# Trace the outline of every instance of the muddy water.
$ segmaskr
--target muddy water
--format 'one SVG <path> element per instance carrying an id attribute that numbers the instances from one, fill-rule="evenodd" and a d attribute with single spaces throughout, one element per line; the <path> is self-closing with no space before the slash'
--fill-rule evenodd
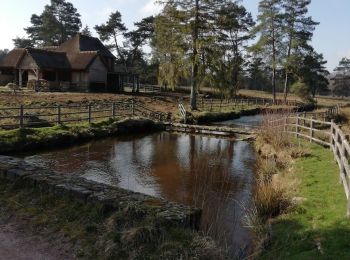
<path id="1" fill-rule="evenodd" d="M 90 180 L 113 185 L 134 191 L 190 205 L 195 205 L 203 209 L 202 229 L 226 244 L 235 252 L 244 251 L 250 243 L 249 234 L 242 221 L 245 209 L 249 207 L 252 187 L 254 182 L 253 169 L 255 155 L 251 143 L 200 136 L 174 134 L 163 132 L 145 136 L 135 136 L 102 140 L 71 148 L 24 157 L 28 162 L 47 167 L 66 175 L 78 175 Z"/>

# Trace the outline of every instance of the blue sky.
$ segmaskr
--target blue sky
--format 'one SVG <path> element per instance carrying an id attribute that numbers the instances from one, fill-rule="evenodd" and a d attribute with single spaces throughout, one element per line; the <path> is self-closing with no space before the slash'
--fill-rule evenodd
<path id="1" fill-rule="evenodd" d="M 313 41 L 313 45 L 317 51 L 323 53 L 328 62 L 327 66 L 331 71 L 336 66 L 341 57 L 350 57 L 350 0 L 313 0 L 310 9 L 310 15 L 317 21 L 321 23 L 316 29 Z M 123 16 L 123 20 L 130 29 L 134 21 L 138 21 L 143 17 L 159 12 L 160 7 L 154 4 L 155 0 L 71 0 L 81 14 L 83 23 L 89 25 L 90 28 L 105 21 L 110 13 L 115 10 L 119 10 Z M 25 36 L 23 28 L 29 25 L 29 20 L 32 13 L 41 13 L 44 5 L 50 2 L 49 0 L 35 0 L 31 1 L 25 0 L 0 0 L 0 7 L 1 12 L 0 21 L 0 49 L 9 48 L 13 48 L 12 39 L 18 36 Z M 255 17 L 257 13 L 257 9 L 259 0 L 243 0 L 243 3 L 246 7 Z"/>

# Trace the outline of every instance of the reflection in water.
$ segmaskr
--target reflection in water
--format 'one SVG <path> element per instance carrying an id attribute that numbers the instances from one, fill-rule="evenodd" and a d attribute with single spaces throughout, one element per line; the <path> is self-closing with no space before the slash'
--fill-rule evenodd
<path id="1" fill-rule="evenodd" d="M 226 126 L 237 127 L 241 128 L 248 129 L 256 128 L 260 126 L 263 120 L 264 115 L 260 114 L 252 116 L 243 116 L 239 118 L 231 120 L 214 123 L 214 125 L 222 125 Z"/>
<path id="2" fill-rule="evenodd" d="M 241 222 L 244 212 L 243 208 L 249 206 L 253 180 L 253 172 L 254 152 L 250 143 L 202 136 L 184 135 L 165 133 L 159 133 L 151 135 L 138 137 L 117 138 L 96 141 L 82 146 L 25 157 L 26 161 L 48 167 L 63 174 L 81 176 L 88 179 L 163 198 L 168 200 L 201 207 L 203 211 L 203 230 L 207 231 L 218 239 L 225 240 L 231 249 L 244 248 L 249 244 L 249 233 Z"/>

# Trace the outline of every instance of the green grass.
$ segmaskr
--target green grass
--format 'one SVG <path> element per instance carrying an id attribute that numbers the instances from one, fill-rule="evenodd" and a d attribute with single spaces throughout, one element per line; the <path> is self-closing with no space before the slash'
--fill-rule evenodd
<path id="1" fill-rule="evenodd" d="M 158 130 L 162 127 L 150 120 L 139 118 L 127 118 L 129 119 L 112 120 L 112 119 L 103 121 L 96 123 L 85 123 L 38 128 L 28 128 L 12 130 L 4 130 L 0 131 L 0 154 L 4 154 L 27 151 L 37 149 L 46 149 L 55 148 L 59 146 L 66 146 L 93 139 L 121 134 L 141 133 Z"/>
<path id="2" fill-rule="evenodd" d="M 298 159 L 294 166 L 294 170 L 296 177 L 299 181 L 298 190 L 296 195 L 302 202 L 288 214 L 280 216 L 272 222 L 272 241 L 270 245 L 261 255 L 261 259 L 350 259 L 350 221 L 346 216 L 346 200 L 343 187 L 339 182 L 339 170 L 333 159 L 333 155 L 328 149 L 315 145 L 311 145 L 312 156 L 306 158 Z"/>

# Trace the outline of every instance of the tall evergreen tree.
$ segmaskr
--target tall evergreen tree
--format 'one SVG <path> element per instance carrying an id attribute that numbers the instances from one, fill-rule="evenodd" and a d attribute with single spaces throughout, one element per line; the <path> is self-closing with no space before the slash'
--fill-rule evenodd
<path id="1" fill-rule="evenodd" d="M 128 54 L 128 58 L 130 66 L 133 67 L 135 62 L 138 56 L 140 59 L 140 52 L 141 54 L 140 48 L 147 43 L 151 42 L 154 36 L 155 19 L 152 15 L 148 17 L 144 18 L 139 22 L 134 23 L 136 29 L 132 31 L 126 33 L 123 35 L 127 38 L 130 49 Z"/>
<path id="2" fill-rule="evenodd" d="M 307 43 L 312 39 L 314 28 L 320 23 L 314 22 L 312 18 L 307 16 L 308 10 L 311 0 L 284 0 L 283 6 L 285 10 L 284 19 L 284 27 L 286 36 L 287 46 L 287 50 L 285 62 L 284 66 L 285 70 L 284 96 L 285 100 L 287 99 L 289 82 L 289 78 L 290 74 L 294 72 L 300 64 L 298 64 L 298 61 L 302 60 L 306 50 L 307 52 L 313 48 Z"/>
<path id="3" fill-rule="evenodd" d="M 126 60 L 125 53 L 119 42 L 120 41 L 120 37 L 124 35 L 127 31 L 127 29 L 125 25 L 122 21 L 122 16 L 120 12 L 118 11 L 114 11 L 116 12 L 111 13 L 106 23 L 100 25 L 96 25 L 94 28 L 98 34 L 101 40 L 108 43 L 113 42 L 112 46 L 117 52 L 121 62 L 125 65 L 125 70 L 127 70 L 127 65 Z"/>
<path id="4" fill-rule="evenodd" d="M 31 39 L 27 38 L 16 37 L 13 41 L 15 48 L 19 48 L 34 47 L 34 43 Z"/>
<path id="5" fill-rule="evenodd" d="M 281 52 L 283 44 L 283 16 L 281 11 L 282 7 L 282 0 L 261 0 L 259 3 L 259 13 L 257 21 L 257 25 L 255 28 L 255 32 L 259 37 L 258 42 L 252 47 L 252 51 L 261 52 L 268 61 L 270 65 L 272 72 L 272 88 L 273 100 L 275 103 L 276 97 L 276 86 L 277 66 L 280 64 Z"/>
<path id="6" fill-rule="evenodd" d="M 92 34 L 91 31 L 88 25 L 86 25 L 81 32 L 81 34 L 85 35 L 86 36 L 90 36 L 91 38 Z"/>
<path id="7" fill-rule="evenodd" d="M 227 63 L 227 70 L 224 72 L 228 74 L 228 81 L 230 84 L 230 95 L 236 94 L 240 86 L 240 77 L 242 73 L 245 59 L 245 52 L 248 40 L 251 39 L 251 29 L 255 24 L 251 15 L 251 14 L 246 11 L 245 7 L 234 2 L 229 2 L 223 4 L 217 12 L 217 18 L 215 31 L 217 32 L 217 36 L 214 40 L 220 45 L 219 48 L 222 49 L 222 57 L 217 57 Z"/>
<path id="8" fill-rule="evenodd" d="M 8 54 L 9 50 L 7 49 L 0 49 L 0 63 L 2 59 Z"/>
<path id="9" fill-rule="evenodd" d="M 338 66 L 334 69 L 335 74 L 333 78 L 334 84 L 334 86 L 333 93 L 340 96 L 349 96 L 350 94 L 350 59 L 345 57 L 340 60 L 340 61 Z"/>
<path id="10" fill-rule="evenodd" d="M 50 45 L 57 45 L 62 43 L 80 31 L 81 25 L 80 15 L 77 11 L 73 4 L 64 0 L 51 0 L 50 5 L 46 5 L 41 15 L 33 14 L 31 18 L 31 26 L 24 28 L 29 38 L 35 46 Z M 19 45 L 23 45 L 23 41 L 21 42 L 18 38 L 13 41 Z"/>

